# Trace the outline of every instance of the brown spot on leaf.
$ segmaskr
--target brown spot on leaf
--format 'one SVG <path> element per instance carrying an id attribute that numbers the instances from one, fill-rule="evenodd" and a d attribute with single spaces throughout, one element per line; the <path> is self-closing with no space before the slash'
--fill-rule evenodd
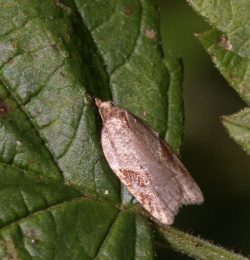
<path id="1" fill-rule="evenodd" d="M 14 42 L 12 46 L 13 46 L 14 50 L 15 49 L 17 48 L 17 42 Z"/>
<path id="2" fill-rule="evenodd" d="M 150 29 L 146 28 L 145 30 L 144 28 L 144 33 L 146 37 L 151 39 L 155 39 L 156 34 L 155 31 L 154 31 Z"/>
<path id="3" fill-rule="evenodd" d="M 31 238 L 36 238 L 36 230 L 35 229 L 31 229 L 29 233 L 29 234 Z"/>
<path id="4" fill-rule="evenodd" d="M 7 115 L 10 109 L 3 99 L 0 99 L 0 116 L 3 116 L 1 117 L 6 118 Z"/>
<path id="5" fill-rule="evenodd" d="M 59 50 L 57 44 L 52 44 L 51 46 L 53 50 L 59 51 L 57 50 Z"/>
<path id="6" fill-rule="evenodd" d="M 133 11 L 132 8 L 128 6 L 125 6 L 123 12 L 125 13 L 123 14 L 130 15 L 134 12 Z"/>
<path id="7" fill-rule="evenodd" d="M 195 247 L 200 247 L 201 246 L 199 242 L 197 242 L 196 244 L 195 242 Z"/>
<path id="8" fill-rule="evenodd" d="M 216 43 L 218 43 L 216 44 L 224 49 L 228 50 L 232 50 L 233 47 L 229 40 L 222 36 L 223 37 L 220 37 L 218 38 Z"/>
<path id="9" fill-rule="evenodd" d="M 37 177 L 35 180 L 35 182 L 39 183 L 40 181 L 41 183 L 42 179 L 41 177 Z"/>
<path id="10" fill-rule="evenodd" d="M 7 63 L 12 64 L 14 59 L 12 58 L 14 57 L 10 57 L 7 59 Z"/>
<path id="11" fill-rule="evenodd" d="M 249 87 L 247 86 L 245 87 L 243 87 L 240 91 L 241 94 L 245 95 L 249 93 Z"/>
<path id="12" fill-rule="evenodd" d="M 225 120 L 225 116 L 221 115 L 223 116 L 219 116 L 220 121 L 224 121 Z"/>
<path id="13" fill-rule="evenodd" d="M 61 71 L 60 74 L 62 77 L 66 77 L 66 73 L 65 73 Z"/>

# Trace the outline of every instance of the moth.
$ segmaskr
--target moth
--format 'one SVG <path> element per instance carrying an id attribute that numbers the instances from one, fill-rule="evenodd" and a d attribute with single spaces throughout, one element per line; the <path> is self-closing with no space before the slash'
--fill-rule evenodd
<path id="1" fill-rule="evenodd" d="M 103 122 L 101 137 L 102 148 L 108 164 L 121 181 L 145 209 L 156 219 L 164 224 L 170 225 L 174 222 L 174 218 L 182 204 L 200 204 L 204 201 L 202 193 L 200 189 L 178 158 L 159 135 L 159 134 L 147 125 L 140 119 L 127 111 L 114 105 L 111 101 L 104 102 L 96 97 L 95 101 Z"/>

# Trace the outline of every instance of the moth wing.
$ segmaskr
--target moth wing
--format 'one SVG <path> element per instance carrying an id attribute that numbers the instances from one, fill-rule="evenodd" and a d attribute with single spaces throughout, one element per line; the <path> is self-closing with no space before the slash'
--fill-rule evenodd
<path id="1" fill-rule="evenodd" d="M 155 201 L 154 205 L 155 209 L 154 211 L 163 212 L 164 210 L 165 215 L 161 217 L 169 220 L 168 224 L 173 222 L 174 217 L 178 212 L 183 203 L 183 194 L 182 183 L 179 182 L 179 176 L 180 174 L 176 176 L 175 166 L 172 160 L 172 155 L 175 156 L 179 164 L 182 164 L 178 159 L 173 153 L 167 145 L 161 138 L 158 133 L 153 130 L 140 119 L 132 115 L 126 111 L 126 117 L 130 128 L 135 138 L 132 143 L 141 142 L 141 155 L 146 157 L 141 160 L 145 162 L 147 161 L 146 166 L 149 176 L 151 184 L 150 183 L 150 188 L 153 192 L 155 197 Z M 147 158 L 153 159 L 152 165 L 150 162 Z M 136 121 L 136 126 L 132 123 Z M 137 131 L 139 127 L 140 131 Z"/>
<path id="2" fill-rule="evenodd" d="M 204 200 L 202 193 L 200 189 L 189 173 L 181 162 L 168 146 L 164 140 L 160 137 L 159 133 L 155 131 L 147 125 L 139 118 L 130 114 L 126 111 L 127 118 L 132 118 L 128 121 L 130 121 L 134 118 L 136 119 L 137 123 L 141 125 L 141 129 L 145 128 L 147 132 L 149 131 L 154 138 L 157 139 L 157 143 L 156 147 L 152 146 L 153 142 L 150 138 L 143 141 L 148 142 L 147 146 L 151 148 L 153 153 L 156 153 L 158 149 L 158 153 L 163 163 L 164 161 L 165 168 L 162 173 L 166 175 L 169 181 L 167 183 L 163 182 L 159 183 L 159 184 L 164 191 L 164 184 L 167 196 L 164 200 L 169 202 L 168 195 L 169 197 L 168 188 L 175 190 L 178 188 L 173 188 L 174 186 L 178 186 L 180 197 L 181 195 L 181 203 L 186 204 L 184 205 L 191 204 L 201 204 Z M 176 181 L 170 181 L 170 178 L 172 178 Z M 177 212 L 176 208 L 171 209 Z M 131 124 L 130 127 L 134 127 Z M 178 197 L 176 193 L 174 195 Z M 161 175 L 161 176 L 163 180 L 163 176 Z"/>
<path id="3" fill-rule="evenodd" d="M 174 174 L 175 178 L 175 179 L 178 183 L 180 190 L 181 188 L 182 203 L 186 205 L 189 204 L 201 204 L 204 200 L 202 193 L 200 189 L 196 183 L 187 170 L 178 158 L 171 150 L 159 135 L 158 137 L 160 146 L 159 146 L 161 150 L 160 153 L 162 153 L 165 160 L 167 160 L 169 167 Z"/>
<path id="4" fill-rule="evenodd" d="M 158 220 L 169 225 L 173 223 L 174 218 L 182 204 L 188 204 L 201 203 L 203 199 L 200 189 L 196 184 L 183 165 L 159 135 L 142 121 L 125 110 L 120 109 L 116 113 L 115 121 L 109 122 L 112 118 L 106 120 L 102 130 L 102 143 L 104 154 L 108 161 L 110 166 L 135 197 L 142 205 L 147 210 Z"/>
<path id="5" fill-rule="evenodd" d="M 174 177 L 169 177 L 169 173 L 165 174 L 164 173 L 160 176 L 155 175 L 153 180 L 152 181 L 152 186 L 154 190 L 154 192 L 159 200 L 158 204 L 154 207 L 159 211 L 160 210 L 164 212 L 164 217 L 167 218 L 170 223 L 173 223 L 175 215 L 177 214 L 179 210 L 182 205 L 182 201 L 181 190 L 178 183 Z M 158 209 L 157 208 L 158 206 L 160 208 Z"/>
<path id="6" fill-rule="evenodd" d="M 199 187 L 187 171 L 184 167 L 183 168 L 181 171 L 177 171 L 176 174 L 178 177 L 178 181 L 182 190 L 182 194 L 183 204 L 187 205 L 190 204 L 200 204 L 204 202 L 204 199 L 201 191 Z"/>

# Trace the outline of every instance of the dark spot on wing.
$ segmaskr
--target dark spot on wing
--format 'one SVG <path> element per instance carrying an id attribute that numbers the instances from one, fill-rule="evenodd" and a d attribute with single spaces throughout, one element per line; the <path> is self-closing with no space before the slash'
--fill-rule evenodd
<path id="1" fill-rule="evenodd" d="M 162 159 L 162 160 L 167 159 L 170 163 L 174 163 L 174 155 L 170 148 L 168 148 L 165 142 L 160 138 L 159 137 L 160 147 L 160 155 Z"/>
<path id="2" fill-rule="evenodd" d="M 121 174 L 121 179 L 123 179 L 125 183 L 126 182 L 128 187 L 131 186 L 133 186 L 132 187 L 136 185 L 137 186 L 144 187 L 148 185 L 149 183 L 149 182 L 146 178 L 142 177 L 140 173 L 132 170 L 126 169 L 119 169 L 119 170 Z"/>

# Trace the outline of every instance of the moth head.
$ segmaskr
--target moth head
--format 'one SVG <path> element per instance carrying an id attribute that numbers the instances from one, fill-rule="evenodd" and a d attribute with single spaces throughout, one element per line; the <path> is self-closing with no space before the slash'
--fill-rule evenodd
<path id="1" fill-rule="evenodd" d="M 101 116 L 103 121 L 105 121 L 106 117 L 107 119 L 108 117 L 112 111 L 115 107 L 114 103 L 112 101 L 108 101 L 106 102 L 101 100 L 97 98 L 95 98 L 95 102 L 98 108 L 99 108 L 99 112 Z"/>

